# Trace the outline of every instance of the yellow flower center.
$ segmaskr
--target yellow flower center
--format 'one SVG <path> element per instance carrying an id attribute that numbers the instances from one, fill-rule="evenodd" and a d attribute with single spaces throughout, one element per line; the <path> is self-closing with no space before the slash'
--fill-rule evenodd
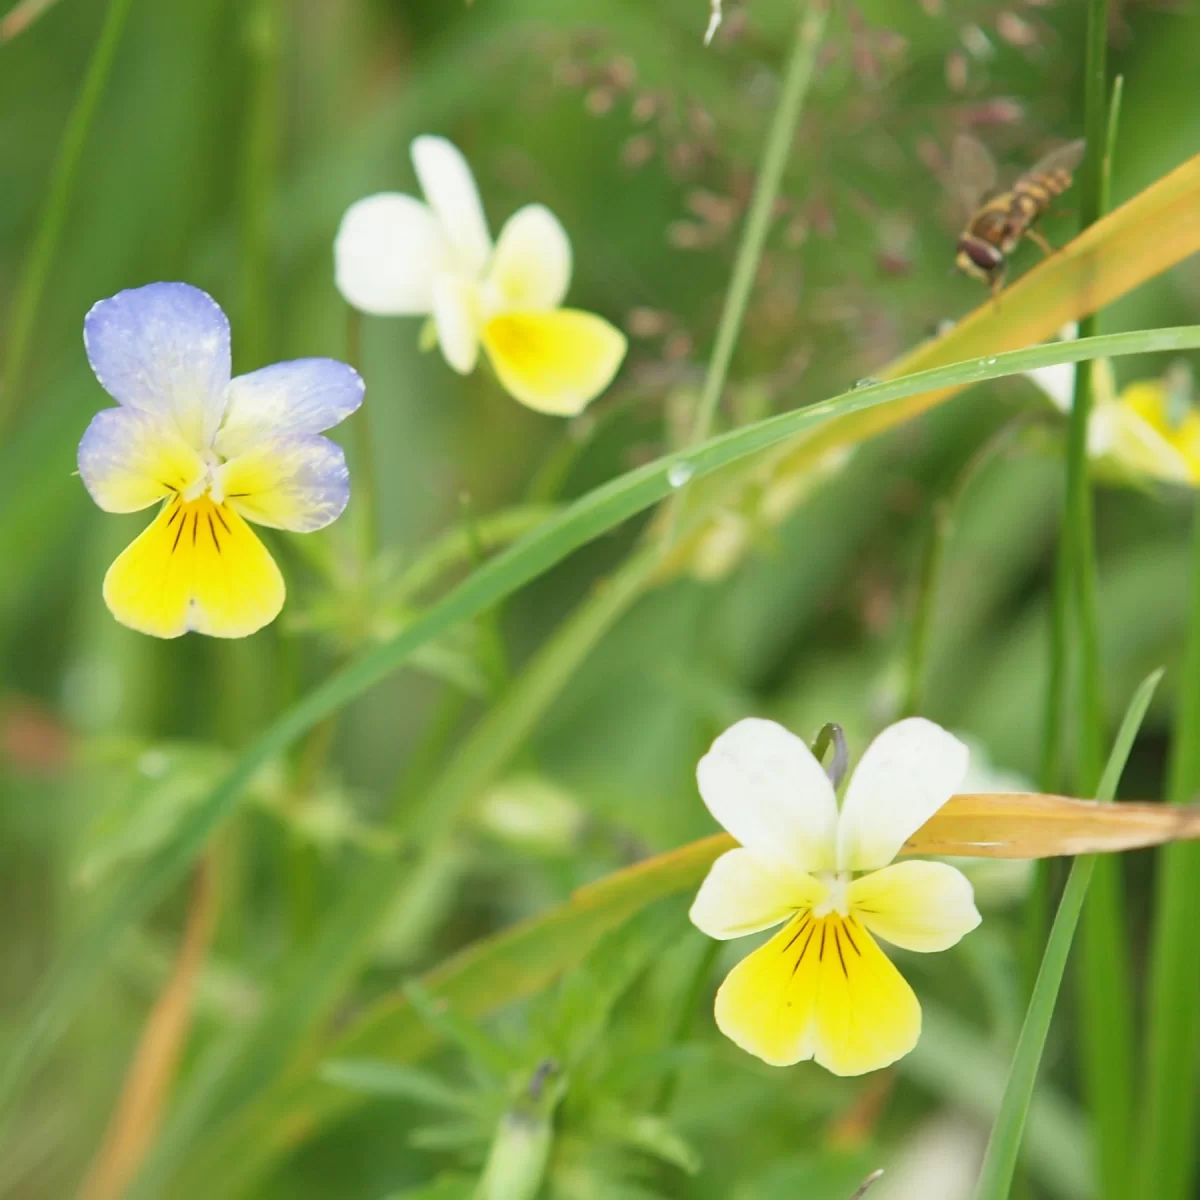
<path id="1" fill-rule="evenodd" d="M 850 905 L 848 891 L 851 880 L 850 873 L 819 872 L 816 877 L 826 889 L 824 897 L 812 909 L 813 917 L 822 918 L 832 913 L 847 916 L 850 912 Z"/>

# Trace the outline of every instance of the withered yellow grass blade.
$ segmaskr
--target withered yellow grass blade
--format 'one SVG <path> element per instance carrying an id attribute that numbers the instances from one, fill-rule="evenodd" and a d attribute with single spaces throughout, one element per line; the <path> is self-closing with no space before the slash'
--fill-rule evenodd
<path id="1" fill-rule="evenodd" d="M 969 856 L 995 858 L 1037 858 L 1123 851 L 1200 837 L 1200 806 L 1173 806 L 1137 803 L 1107 804 L 1052 795 L 1036 794 L 956 795 L 906 842 L 903 855 Z"/>

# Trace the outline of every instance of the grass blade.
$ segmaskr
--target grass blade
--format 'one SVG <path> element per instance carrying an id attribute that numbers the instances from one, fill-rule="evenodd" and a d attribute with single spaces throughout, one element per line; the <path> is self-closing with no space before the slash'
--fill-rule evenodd
<path id="1" fill-rule="evenodd" d="M 832 420 L 925 393 L 959 389 L 978 382 L 1025 372 L 1031 368 L 1094 357 L 1200 348 L 1200 325 L 1123 334 L 1037 347 L 951 365 L 867 387 L 718 436 L 696 448 L 669 455 L 623 475 L 585 495 L 487 563 L 387 643 L 364 654 L 288 710 L 250 746 L 227 778 L 197 805 L 160 857 L 141 871 L 84 928 L 40 990 L 0 1068 L 0 1109 L 11 1104 L 33 1065 L 87 998 L 88 981 L 104 964 L 121 934 L 182 878 L 218 826 L 234 810 L 240 794 L 254 773 L 310 728 L 388 676 L 429 640 L 480 614 L 598 536 L 663 499 L 675 489 L 671 481 L 680 466 L 698 479 Z"/>
<path id="2" fill-rule="evenodd" d="M 1184 1200 L 1193 1193 L 1198 1148 L 1194 1134 L 1197 1109 L 1196 1066 L 1200 1053 L 1200 956 L 1196 954 L 1195 934 L 1200 922 L 1200 845 L 1171 846 L 1161 854 L 1155 896 L 1155 919 L 1151 935 L 1147 1008 L 1148 1029 L 1137 1194 L 1163 1200 Z M 1171 748 L 1167 798 L 1174 806 L 1184 803 L 1200 784 L 1200 510 L 1194 514 L 1191 614 Z"/>
<path id="3" fill-rule="evenodd" d="M 1095 859 L 1089 856 L 1075 860 L 1055 918 L 1016 1049 L 1001 1109 L 992 1131 L 975 1196 L 977 1200 L 1008 1200 L 1026 1120 L 1033 1095 L 1039 1066 L 1071 944 L 1089 886 Z M 1125 715 L 1097 791 L 1098 799 L 1111 800 L 1149 703 L 1163 673 L 1160 669 L 1146 679 L 1135 694 Z"/>
<path id="4" fill-rule="evenodd" d="M 22 397 L 21 385 L 42 299 L 53 262 L 69 213 L 83 152 L 100 99 L 103 95 L 132 5 L 132 0 L 110 0 L 100 33 L 62 139 L 55 162 L 49 190 L 16 293 L 13 309 L 9 315 L 9 333 L 0 380 L 0 431 L 10 423 Z M 28 23 L 27 19 L 16 31 L 7 30 L 11 37 Z M 11 12 L 5 20 L 13 21 L 17 15 Z"/>

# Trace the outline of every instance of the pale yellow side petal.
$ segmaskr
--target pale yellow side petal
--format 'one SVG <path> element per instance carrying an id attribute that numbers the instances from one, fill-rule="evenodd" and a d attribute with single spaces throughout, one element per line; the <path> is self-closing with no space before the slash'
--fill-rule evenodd
<path id="1" fill-rule="evenodd" d="M 811 1058 L 836 1075 L 856 1075 L 886 1067 L 911 1051 L 920 1037 L 921 1009 L 912 989 L 858 921 L 833 914 L 818 919 L 806 912 L 734 968 L 718 990 L 715 1009 L 717 1026 L 739 1046 L 772 1065 L 788 1065 Z"/>
<path id="2" fill-rule="evenodd" d="M 530 205 L 521 209 L 508 220 L 501 232 L 487 281 L 503 301 L 503 308 L 522 311 L 551 310 L 562 304 L 568 289 L 572 267 L 572 255 L 568 237 L 560 222 L 548 209 L 540 205 Z"/>
<path id="3" fill-rule="evenodd" d="M 1170 395 L 1164 380 L 1143 380 L 1130 383 L 1121 393 L 1117 410 L 1125 418 L 1116 423 L 1113 452 L 1133 467 L 1171 482 L 1200 483 L 1200 413 L 1189 406 L 1178 420 L 1172 420 Z"/>
<path id="4" fill-rule="evenodd" d="M 513 312 L 494 317 L 483 326 L 483 342 L 502 385 L 518 401 L 537 411 L 566 416 L 577 414 L 609 385 L 620 366 L 628 346 L 624 335 L 601 317 L 575 310 L 558 310 L 550 312 Z"/>
<path id="5" fill-rule="evenodd" d="M 762 859 L 746 849 L 738 848 L 725 853 L 714 862 L 698 893 L 689 913 L 691 921 L 703 932 L 716 939 L 735 938 L 763 930 L 778 924 L 801 910 L 813 907 L 826 896 L 827 887 L 811 875 L 782 869 L 779 863 Z"/>
<path id="6" fill-rule="evenodd" d="M 227 504 L 216 505 L 206 496 L 188 503 L 175 497 L 165 505 L 153 523 L 115 560 L 104 581 L 104 599 L 117 620 L 134 629 L 157 637 L 174 638 L 190 630 L 219 637 L 245 637 L 272 621 L 281 609 L 285 594 L 283 578 L 267 550 L 238 514 Z"/>
<path id="7" fill-rule="evenodd" d="M 847 891 L 852 913 L 873 933 L 896 946 L 913 951 L 934 952 L 947 949 L 979 925 L 981 919 L 975 904 L 972 885 L 962 872 L 948 864 L 915 860 L 898 863 L 854 880 Z"/>
<path id="8" fill-rule="evenodd" d="M 112 512 L 131 512 L 141 510 L 165 498 L 174 490 L 184 491 L 204 475 L 205 465 L 200 455 L 184 441 L 174 426 L 155 415 L 130 408 L 113 408 L 97 412 L 80 442 L 77 459 L 80 476 L 92 497 L 102 509 Z"/>

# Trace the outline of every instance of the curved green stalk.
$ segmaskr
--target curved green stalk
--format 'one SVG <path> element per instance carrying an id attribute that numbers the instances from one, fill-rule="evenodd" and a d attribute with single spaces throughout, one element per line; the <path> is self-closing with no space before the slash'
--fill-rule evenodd
<path id="1" fill-rule="evenodd" d="M 705 440 L 710 434 L 759 267 L 783 175 L 811 80 L 828 13 L 825 0 L 810 0 L 799 21 L 781 93 L 769 134 L 722 312 L 709 365 L 688 443 L 693 446 Z"/>
<path id="2" fill-rule="evenodd" d="M 84 149 L 101 96 L 105 89 L 133 0 L 111 0 L 78 95 L 67 122 L 52 173 L 49 190 L 17 290 L 9 321 L 9 333 L 0 381 L 0 432 L 10 423 L 17 408 L 24 371 L 45 288 L 69 213 Z"/>

